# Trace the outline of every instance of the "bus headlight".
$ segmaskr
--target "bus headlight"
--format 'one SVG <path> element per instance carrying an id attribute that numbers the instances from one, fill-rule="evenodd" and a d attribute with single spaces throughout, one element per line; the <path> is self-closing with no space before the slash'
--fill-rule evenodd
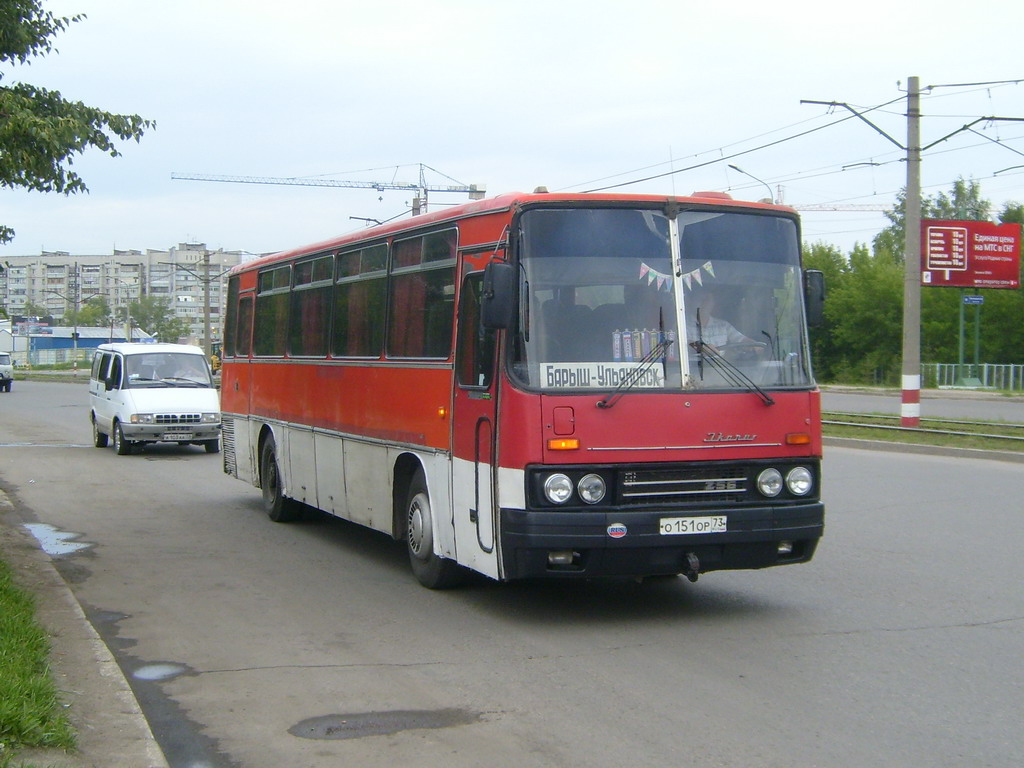
<path id="1" fill-rule="evenodd" d="M 769 468 L 764 470 L 758 475 L 757 482 L 757 487 L 761 494 L 767 497 L 775 497 L 782 491 L 783 485 L 783 478 L 781 473 L 777 469 Z"/>
<path id="2" fill-rule="evenodd" d="M 136 413 L 131 415 L 130 422 L 136 424 L 152 424 L 155 420 L 153 414 L 140 414 Z"/>
<path id="3" fill-rule="evenodd" d="M 202 414 L 202 423 L 218 423 L 220 420 L 220 414 L 215 412 L 211 413 L 207 412 Z"/>
<path id="4" fill-rule="evenodd" d="M 548 501 L 554 504 L 564 504 L 572 496 L 573 486 L 571 481 L 568 476 L 559 473 L 550 475 L 544 482 L 544 494 Z"/>
<path id="5" fill-rule="evenodd" d="M 604 480 L 600 475 L 594 474 L 587 474 L 578 481 L 577 490 L 581 499 L 588 504 L 596 504 L 604 499 L 606 492 L 606 484 Z"/>
<path id="6" fill-rule="evenodd" d="M 800 496 L 808 494 L 811 490 L 813 486 L 813 477 L 810 471 L 804 466 L 792 468 L 786 475 L 786 484 L 789 490 L 793 495 Z"/>

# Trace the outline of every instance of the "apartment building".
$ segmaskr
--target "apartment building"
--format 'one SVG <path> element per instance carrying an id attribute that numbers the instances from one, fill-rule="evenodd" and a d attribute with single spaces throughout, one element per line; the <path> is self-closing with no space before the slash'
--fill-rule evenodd
<path id="1" fill-rule="evenodd" d="M 66 252 L 43 252 L 39 255 L 5 257 L 0 274 L 0 305 L 11 317 L 32 314 L 26 311 L 30 307 L 43 308 L 58 324 L 65 313 L 98 296 L 103 296 L 114 313 L 146 295 L 168 299 L 176 316 L 188 324 L 191 336 L 201 343 L 205 338 L 204 330 L 207 304 L 209 306 L 210 340 L 215 344 L 220 341 L 224 302 L 226 298 L 226 274 L 232 267 L 257 256 L 243 251 L 208 250 L 204 243 L 182 243 L 166 250 L 116 250 L 106 255 L 72 255 Z"/>

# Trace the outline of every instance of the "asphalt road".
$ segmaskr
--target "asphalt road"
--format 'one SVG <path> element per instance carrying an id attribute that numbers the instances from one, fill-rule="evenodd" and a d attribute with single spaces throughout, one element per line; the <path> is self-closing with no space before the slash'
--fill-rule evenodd
<path id="1" fill-rule="evenodd" d="M 403 547 L 380 535 L 324 516 L 291 525 L 272 524 L 260 511 L 258 491 L 221 474 L 219 456 L 170 445 L 127 457 L 91 447 L 84 388 L 73 384 L 22 381 L 12 395 L 0 395 L 0 481 L 27 522 L 49 524 L 87 547 L 58 557 L 58 568 L 125 670 L 172 767 L 415 766 L 419 768 L 584 765 L 596 768 L 631 766 L 996 767 L 1024 765 L 1024 589 L 1024 516 L 1019 503 L 1024 465 L 828 447 L 825 462 L 826 536 L 811 564 L 758 571 L 708 574 L 698 581 L 478 584 L 453 592 L 424 591 L 409 574 Z"/>

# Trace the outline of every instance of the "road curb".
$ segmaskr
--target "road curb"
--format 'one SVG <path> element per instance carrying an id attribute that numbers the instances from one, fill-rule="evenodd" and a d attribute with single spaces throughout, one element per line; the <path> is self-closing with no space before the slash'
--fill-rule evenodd
<path id="1" fill-rule="evenodd" d="M 109 649 L 91 624 L 70 588 L 58 572 L 51 558 L 24 527 L 7 495 L 0 489 L 0 552 L 11 567 L 16 583 L 35 597 L 37 620 L 47 633 L 51 644 L 51 674 L 77 733 L 78 749 L 73 753 L 49 750 L 26 750 L 17 756 L 19 762 L 43 763 L 54 768 L 97 768 L 101 766 L 122 765 L 140 768 L 168 768 L 168 764 L 129 684 Z"/>
<path id="2" fill-rule="evenodd" d="M 831 437 L 823 437 L 823 445 L 830 446 L 852 448 L 885 452 L 908 453 L 1001 461 L 1013 463 L 1024 463 L 1024 453 L 925 445 L 921 444 L 869 440 L 857 438 Z"/>

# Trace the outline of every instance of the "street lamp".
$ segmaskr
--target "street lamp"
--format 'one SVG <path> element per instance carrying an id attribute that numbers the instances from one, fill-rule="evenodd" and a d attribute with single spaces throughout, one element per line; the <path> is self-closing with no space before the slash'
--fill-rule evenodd
<path id="1" fill-rule="evenodd" d="M 768 202 L 773 203 L 775 202 L 774 195 L 769 185 L 761 179 L 733 164 L 729 164 L 728 167 L 755 180 L 765 186 L 769 193 Z"/>

